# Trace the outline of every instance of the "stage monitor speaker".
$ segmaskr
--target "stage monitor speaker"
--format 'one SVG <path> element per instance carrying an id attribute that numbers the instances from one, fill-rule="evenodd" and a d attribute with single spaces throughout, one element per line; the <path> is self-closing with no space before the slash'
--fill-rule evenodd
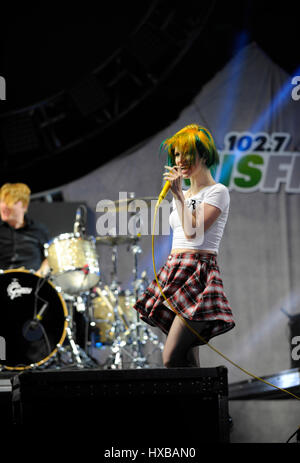
<path id="1" fill-rule="evenodd" d="M 13 393 L 13 407 L 15 424 L 54 425 L 60 423 L 98 427 L 99 435 L 104 442 L 147 445 L 196 445 L 209 442 L 229 442 L 228 388 L 226 367 L 214 368 L 183 368 L 165 369 L 109 370 L 91 369 L 67 371 L 60 370 L 26 371 L 14 378 Z"/>

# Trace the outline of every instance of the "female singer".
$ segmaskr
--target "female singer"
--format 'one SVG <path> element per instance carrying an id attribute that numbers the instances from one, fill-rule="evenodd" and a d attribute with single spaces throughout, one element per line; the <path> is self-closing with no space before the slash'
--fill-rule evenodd
<path id="1" fill-rule="evenodd" d="M 208 130 L 195 124 L 185 127 L 162 143 L 161 150 L 167 150 L 169 163 L 164 174 L 164 179 L 170 182 L 173 209 L 170 215 L 170 224 L 173 230 L 172 248 L 167 260 L 156 275 L 167 301 L 163 297 L 155 278 L 136 303 L 134 307 L 140 314 L 141 319 L 153 326 L 158 326 L 167 336 L 163 353 L 163 363 L 165 367 L 200 367 L 198 346 L 205 344 L 213 337 L 229 331 L 235 326 L 230 306 L 224 291 L 217 260 L 219 247 L 228 215 L 230 199 L 228 190 L 223 184 L 215 182 L 209 169 L 220 161 L 213 138 Z M 186 192 L 182 190 L 183 180 L 189 180 L 190 187 Z M 178 314 L 184 317 L 184 322 Z"/>

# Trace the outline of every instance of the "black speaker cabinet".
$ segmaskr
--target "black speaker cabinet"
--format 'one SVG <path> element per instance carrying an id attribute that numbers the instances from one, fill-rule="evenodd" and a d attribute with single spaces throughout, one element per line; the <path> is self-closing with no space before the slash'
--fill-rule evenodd
<path id="1" fill-rule="evenodd" d="M 182 444 L 197 445 L 201 442 L 229 442 L 228 395 L 227 368 L 221 366 L 216 368 L 194 368 L 115 370 L 90 369 L 67 371 L 60 370 L 38 371 L 27 371 L 14 377 L 13 386 L 13 407 L 15 424 L 55 425 L 59 422 L 69 423 L 73 425 L 97 426 L 103 442 L 117 441 L 129 445 L 130 441 L 145 445 L 151 441 L 153 445 Z"/>

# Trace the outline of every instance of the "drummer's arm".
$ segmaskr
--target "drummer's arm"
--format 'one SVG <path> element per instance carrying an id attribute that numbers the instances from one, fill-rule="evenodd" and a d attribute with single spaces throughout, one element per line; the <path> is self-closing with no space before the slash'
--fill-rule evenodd
<path id="1" fill-rule="evenodd" d="M 36 275 L 42 277 L 46 277 L 49 272 L 50 272 L 50 267 L 47 259 L 48 258 L 44 259 L 39 269 L 36 271 Z"/>

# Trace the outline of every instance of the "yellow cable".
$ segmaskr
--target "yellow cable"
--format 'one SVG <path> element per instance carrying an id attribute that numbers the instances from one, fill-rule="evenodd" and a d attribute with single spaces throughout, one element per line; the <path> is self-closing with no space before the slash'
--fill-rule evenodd
<path id="1" fill-rule="evenodd" d="M 262 382 L 281 391 L 290 395 L 300 401 L 300 397 L 265 380 L 253 374 L 240 366 L 231 360 L 224 354 L 210 344 L 195 330 L 189 325 L 185 319 L 173 306 L 167 299 L 160 285 L 158 280 L 155 266 L 154 249 L 154 232 L 155 228 L 156 216 L 160 201 L 158 201 L 155 207 L 154 217 L 153 221 L 152 242 L 152 251 L 153 267 L 156 281 L 159 289 L 162 295 L 167 302 L 171 309 L 184 323 L 195 335 L 211 349 L 217 353 L 234 366 L 246 374 L 257 380 Z"/>

